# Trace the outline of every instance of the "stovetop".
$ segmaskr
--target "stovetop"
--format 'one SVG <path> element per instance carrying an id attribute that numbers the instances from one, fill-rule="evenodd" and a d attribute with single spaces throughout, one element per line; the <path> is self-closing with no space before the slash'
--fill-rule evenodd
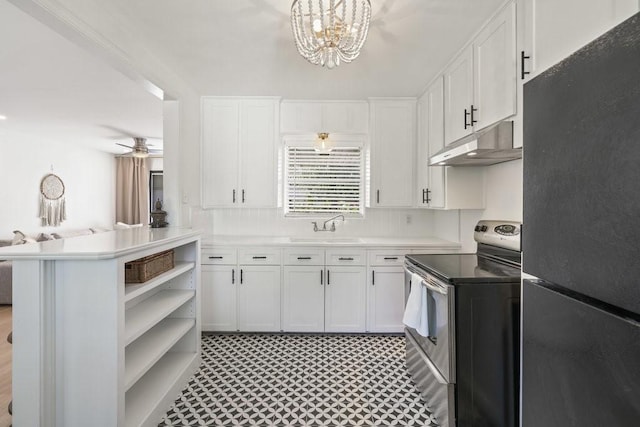
<path id="1" fill-rule="evenodd" d="M 406 256 L 408 262 L 445 281 L 453 284 L 468 283 L 483 283 L 520 282 L 521 270 L 517 266 L 509 265 L 494 261 L 477 254 L 412 254 Z"/>

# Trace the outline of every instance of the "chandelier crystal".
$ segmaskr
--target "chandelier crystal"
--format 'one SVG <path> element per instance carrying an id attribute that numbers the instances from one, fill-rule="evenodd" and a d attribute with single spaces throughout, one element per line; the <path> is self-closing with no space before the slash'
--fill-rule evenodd
<path id="1" fill-rule="evenodd" d="M 295 41 L 298 52 L 312 64 L 325 66 L 330 69 L 337 67 L 342 62 L 349 63 L 358 57 L 367 37 L 371 14 L 370 0 L 294 0 L 291 9 L 291 22 Z"/>

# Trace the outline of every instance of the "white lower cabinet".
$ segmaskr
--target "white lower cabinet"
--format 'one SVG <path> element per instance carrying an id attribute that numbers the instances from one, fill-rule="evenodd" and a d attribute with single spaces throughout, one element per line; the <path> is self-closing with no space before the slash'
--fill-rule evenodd
<path id="1" fill-rule="evenodd" d="M 360 249 L 326 250 L 318 248 L 293 248 L 284 250 L 285 263 L 283 285 L 283 330 L 287 332 L 365 332 L 365 294 L 366 262 L 365 251 Z"/>
<path id="2" fill-rule="evenodd" d="M 290 332 L 370 332 L 399 333 L 403 331 L 402 319 L 404 308 L 404 255 L 412 251 L 404 248 L 389 249 L 335 248 L 298 248 L 204 249 L 202 257 L 202 327 L 203 331 Z"/>
<path id="3" fill-rule="evenodd" d="M 246 266 L 240 265 L 240 283 L 238 287 L 238 331 L 270 332 L 280 331 L 280 295 L 281 267 L 272 265 Z"/>
<path id="4" fill-rule="evenodd" d="M 365 266 L 327 266 L 327 284 L 325 290 L 325 332 L 365 332 L 366 328 L 365 305 Z"/>
<path id="5" fill-rule="evenodd" d="M 237 310 L 236 283 L 236 269 L 235 265 L 207 265 L 203 264 L 201 277 L 202 283 L 202 329 L 206 331 L 235 331 L 238 329 L 236 316 Z"/>
<path id="6" fill-rule="evenodd" d="M 324 332 L 324 303 L 325 297 L 324 274 L 324 266 L 284 266 L 283 292 L 282 330 L 289 332 Z"/>
<path id="7" fill-rule="evenodd" d="M 368 311 L 367 332 L 402 332 L 404 328 L 402 321 L 404 310 L 404 267 L 374 267 L 370 267 L 368 282 Z"/>
<path id="8" fill-rule="evenodd" d="M 411 249 L 395 249 L 393 250 L 370 250 L 368 254 L 367 303 L 367 331 L 393 333 L 403 332 L 404 328 L 402 321 L 404 310 L 404 255 L 410 253 Z"/>
<path id="9" fill-rule="evenodd" d="M 202 262 L 202 331 L 230 331 L 273 332 L 280 331 L 281 268 L 280 249 L 269 248 L 217 249 L 203 249 Z"/>

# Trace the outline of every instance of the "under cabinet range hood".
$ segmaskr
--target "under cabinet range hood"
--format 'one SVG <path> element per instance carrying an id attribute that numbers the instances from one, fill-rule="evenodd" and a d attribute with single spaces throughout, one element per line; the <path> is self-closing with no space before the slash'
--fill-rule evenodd
<path id="1" fill-rule="evenodd" d="M 522 158 L 522 149 L 513 147 L 513 121 L 503 121 L 496 125 L 482 131 L 473 134 L 459 140 L 430 157 L 429 162 L 429 166 L 485 166 Z"/>

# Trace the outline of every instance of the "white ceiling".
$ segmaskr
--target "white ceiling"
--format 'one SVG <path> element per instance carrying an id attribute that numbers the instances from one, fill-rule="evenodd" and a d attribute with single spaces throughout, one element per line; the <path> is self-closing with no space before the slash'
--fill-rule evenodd
<path id="1" fill-rule="evenodd" d="M 363 99 L 381 96 L 416 96 L 464 43 L 476 32 L 504 0 L 372 0 L 373 16 L 368 39 L 360 56 L 352 63 L 330 70 L 307 63 L 296 51 L 289 22 L 290 0 L 108 0 L 60 0 L 71 9 L 78 6 L 101 8 L 137 37 L 155 57 L 202 95 L 270 95 L 302 99 Z M 33 132 L 75 143 L 90 143 L 111 149 L 113 139 L 125 133 L 143 136 L 162 136 L 162 103 L 126 77 L 23 13 L 5 0 L 0 1 L 0 113 L 9 116 L 0 126 L 25 133 Z"/>
<path id="2" fill-rule="evenodd" d="M 0 131 L 25 135 L 40 141 L 61 141 L 71 146 L 81 145 L 115 153 L 124 153 L 129 150 L 116 146 L 116 142 L 133 145 L 133 141 L 127 135 L 162 137 L 162 101 L 120 73 L 107 66 L 102 60 L 94 57 L 4 0 L 0 0 L 0 115 L 8 116 L 6 120 L 0 121 Z M 149 140 L 150 144 L 161 146 L 162 140 Z"/>

